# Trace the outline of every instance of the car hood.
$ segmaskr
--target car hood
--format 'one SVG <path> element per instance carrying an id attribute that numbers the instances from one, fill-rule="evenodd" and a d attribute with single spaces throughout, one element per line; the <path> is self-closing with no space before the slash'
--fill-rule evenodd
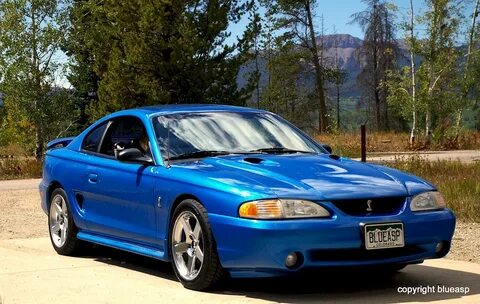
<path id="1" fill-rule="evenodd" d="M 246 189 L 264 193 L 268 196 L 329 200 L 342 199 L 406 196 L 434 189 L 432 185 L 418 178 L 390 168 L 360 162 L 325 154 L 316 155 L 302 154 L 285 154 L 281 155 L 257 154 L 255 155 L 241 155 L 205 158 L 201 160 L 179 163 L 174 165 L 194 170 L 210 182 L 213 180 L 232 187 L 239 191 Z"/>

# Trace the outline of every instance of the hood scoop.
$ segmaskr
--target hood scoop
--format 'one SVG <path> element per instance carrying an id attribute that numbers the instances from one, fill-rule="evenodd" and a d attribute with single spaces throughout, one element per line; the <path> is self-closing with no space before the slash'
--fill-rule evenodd
<path id="1" fill-rule="evenodd" d="M 264 161 L 263 159 L 255 157 L 249 157 L 242 159 L 246 162 L 254 164 L 259 164 Z"/>

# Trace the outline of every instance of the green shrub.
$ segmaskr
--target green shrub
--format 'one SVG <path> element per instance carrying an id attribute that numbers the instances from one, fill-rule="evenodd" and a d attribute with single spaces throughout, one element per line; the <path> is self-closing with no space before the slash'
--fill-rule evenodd
<path id="1" fill-rule="evenodd" d="M 14 179 L 35 178 L 40 178 L 42 174 L 42 163 L 37 161 L 33 159 L 25 159 L 21 160 L 17 159 L 5 159 L 0 161 L 0 180 Z"/>

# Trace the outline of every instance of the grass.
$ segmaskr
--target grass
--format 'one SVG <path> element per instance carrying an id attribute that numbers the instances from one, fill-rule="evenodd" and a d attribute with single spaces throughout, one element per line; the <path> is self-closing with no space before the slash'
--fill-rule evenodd
<path id="1" fill-rule="evenodd" d="M 411 146 L 409 143 L 409 133 L 381 132 L 367 133 L 367 154 L 373 152 L 396 152 L 409 151 L 432 150 L 455 150 L 480 149 L 480 132 L 464 131 L 455 139 L 448 136 L 439 137 L 434 135 L 432 144 L 428 148 L 423 145 L 422 138 L 419 138 L 416 145 Z M 360 132 L 355 133 L 350 133 L 324 134 L 315 136 L 315 139 L 322 143 L 328 144 L 332 147 L 335 154 L 350 157 L 360 157 Z"/>
<path id="2" fill-rule="evenodd" d="M 387 165 L 413 174 L 421 177 L 437 186 L 439 190 L 444 196 L 448 205 L 455 213 L 458 219 L 468 221 L 480 222 L 480 162 L 472 163 L 468 164 L 457 161 L 426 161 L 419 157 L 410 157 L 408 158 L 398 158 L 393 162 L 389 162 Z"/>
<path id="3" fill-rule="evenodd" d="M 36 178 L 40 178 L 42 175 L 42 163 L 37 161 L 33 159 L 21 159 L 23 160 L 15 159 L 5 159 L 0 161 L 0 180 L 17 179 Z"/>
<path id="4" fill-rule="evenodd" d="M 458 218 L 462 220 L 480 222 L 480 162 L 468 164 L 457 161 L 427 161 L 418 156 L 398 158 L 394 161 L 388 163 L 388 165 L 421 177 L 435 184 L 444 195 L 450 207 L 456 214 Z M 29 158 L 20 159 L 8 158 L 0 160 L 0 180 L 30 178 L 39 178 L 42 174 L 42 163 Z M 370 135 L 368 143 L 368 151 L 383 152 L 407 151 L 408 144 L 404 145 L 409 135 L 394 133 L 375 133 Z M 351 156 L 357 156 L 356 152 L 359 147 L 359 137 L 354 134 L 343 134 L 339 135 L 320 136 L 321 141 L 332 145 L 336 154 Z M 464 139 L 461 148 L 465 149 L 480 148 L 480 133 L 473 133 Z M 469 137 L 470 142 L 466 143 Z"/>

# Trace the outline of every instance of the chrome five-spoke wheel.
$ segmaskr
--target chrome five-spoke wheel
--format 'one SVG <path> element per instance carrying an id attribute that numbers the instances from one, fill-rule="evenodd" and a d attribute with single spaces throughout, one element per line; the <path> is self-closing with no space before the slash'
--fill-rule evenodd
<path id="1" fill-rule="evenodd" d="M 204 258 L 204 246 L 203 235 L 201 225 L 197 217 L 191 211 L 183 211 L 177 218 L 174 225 L 172 235 L 173 259 L 178 272 L 182 278 L 189 281 L 195 279 L 202 269 Z"/>
<path id="2" fill-rule="evenodd" d="M 50 232 L 53 243 L 58 247 L 62 247 L 65 243 L 67 238 L 68 228 L 68 209 L 64 198 L 60 194 L 56 194 L 51 201 L 49 217 L 50 215 Z"/>
<path id="3" fill-rule="evenodd" d="M 216 286 L 226 275 L 220 263 L 215 242 L 210 225 L 206 208 L 196 200 L 192 199 L 185 199 L 176 206 L 172 215 L 172 221 L 170 222 L 169 241 L 169 250 L 174 272 L 179 280 L 185 287 L 195 290 L 205 290 Z"/>

